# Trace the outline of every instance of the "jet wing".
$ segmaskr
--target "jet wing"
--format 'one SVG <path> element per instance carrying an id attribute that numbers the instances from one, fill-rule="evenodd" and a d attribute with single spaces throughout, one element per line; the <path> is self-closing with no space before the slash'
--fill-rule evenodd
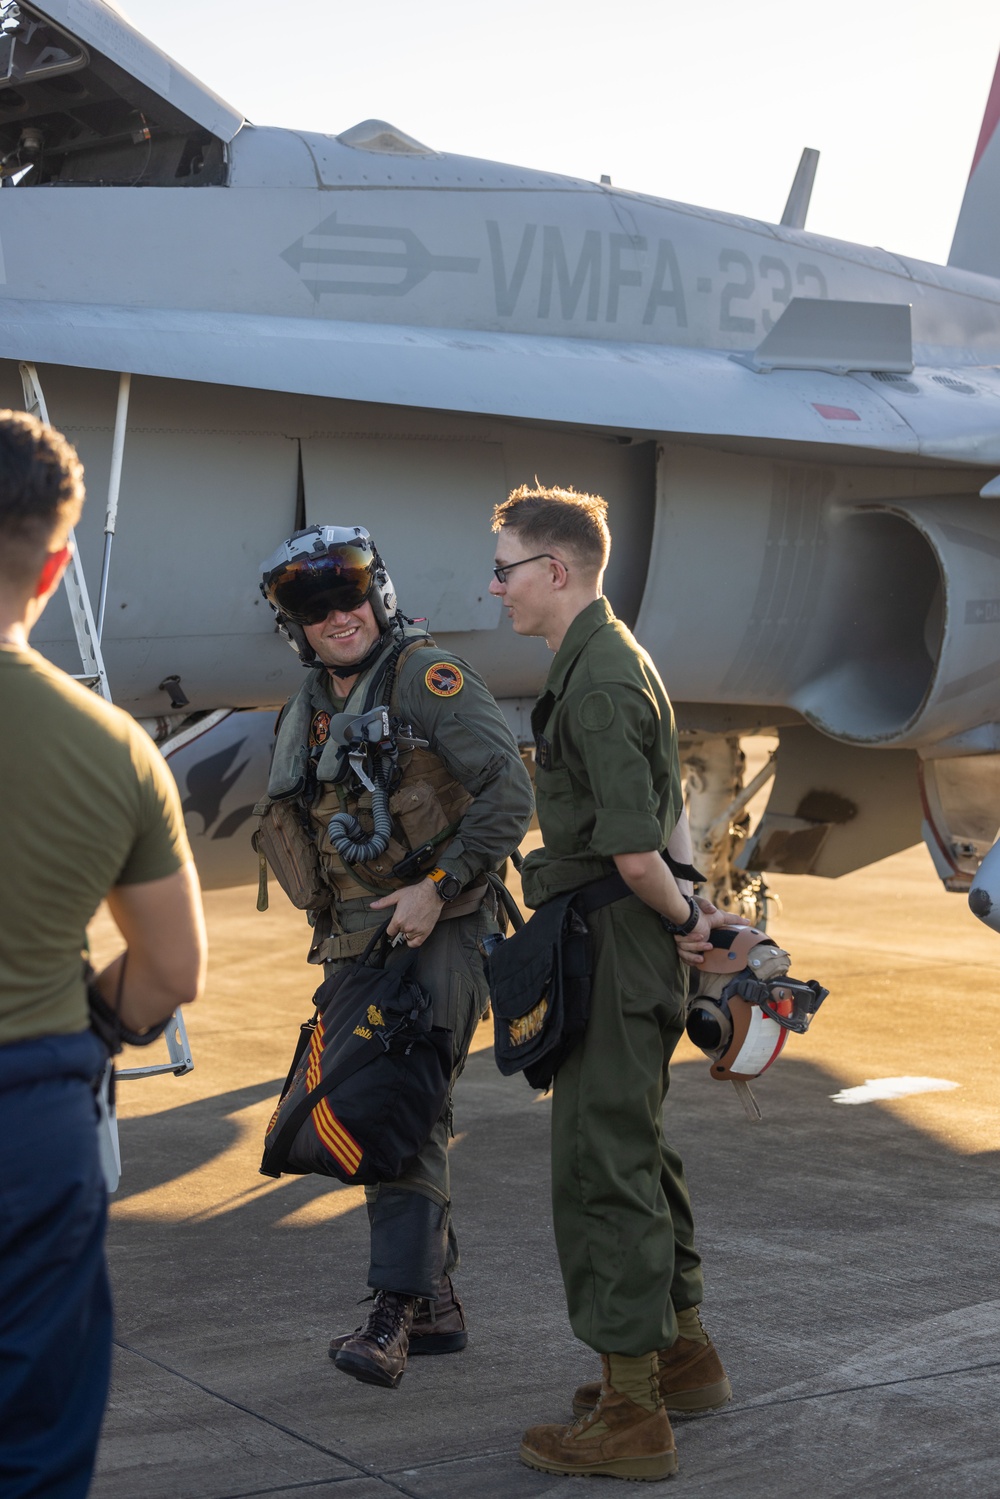
<path id="1" fill-rule="evenodd" d="M 655 345 L 311 319 L 3 299 L 0 303 L 0 357 L 343 399 L 503 416 L 635 432 L 781 441 L 924 456 L 969 463 L 1000 466 L 1000 371 L 985 367 L 951 373 L 917 368 L 913 373 L 844 375 L 805 369 L 757 372 L 724 353 Z"/>
<path id="2" fill-rule="evenodd" d="M 158 49 L 116 10 L 99 0 L 33 0 L 34 7 L 79 40 L 88 48 L 99 53 L 204 129 L 225 142 L 231 141 L 245 121 L 241 114 Z"/>

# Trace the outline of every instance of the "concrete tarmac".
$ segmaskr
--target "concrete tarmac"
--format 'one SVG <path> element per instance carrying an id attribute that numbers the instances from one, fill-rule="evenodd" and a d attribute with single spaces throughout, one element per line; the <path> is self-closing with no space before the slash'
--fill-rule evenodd
<path id="1" fill-rule="evenodd" d="M 944 895 L 921 847 L 835 882 L 777 877 L 772 932 L 792 952 L 795 977 L 818 977 L 832 992 L 815 1023 L 755 1086 L 765 1122 L 748 1124 L 733 1089 L 710 1078 L 707 1061 L 685 1042 L 674 1065 L 665 1122 L 687 1165 L 707 1273 L 705 1317 L 731 1375 L 735 1400 L 722 1414 L 677 1424 L 681 1493 L 742 1499 L 882 1499 L 1000 1495 L 998 1207 L 998 938 L 973 920 L 963 897 Z M 311 1178 L 265 1179 L 257 1174 L 262 1136 L 318 975 L 305 965 L 305 926 L 272 882 L 272 910 L 257 914 L 254 889 L 215 892 L 206 898 L 213 955 L 207 995 L 187 1015 L 197 1069 L 191 1074 L 120 1085 L 123 1179 L 112 1209 L 109 1250 L 117 1304 L 117 1364 L 92 1499 L 228 1499 L 289 1494 L 328 1499 L 535 1499 L 579 1494 L 580 1480 L 544 1476 L 522 1466 L 515 1455 L 524 1426 L 569 1419 L 573 1386 L 595 1375 L 596 1357 L 570 1334 L 554 1249 L 549 1202 L 548 1101 L 496 1071 L 485 1026 L 457 1091 L 452 1188 L 463 1263 L 456 1281 L 471 1325 L 468 1350 L 458 1356 L 412 1359 L 397 1392 L 364 1386 L 336 1371 L 325 1351 L 329 1334 L 356 1326 L 364 1314 L 367 1233 L 362 1190 Z M 835 1096 L 868 1080 L 924 1077 L 958 1085 L 886 1101 L 837 1103 Z M 621 1494 L 620 1481 L 590 1479 L 585 1495 Z M 116 951 L 107 923 L 97 922 L 98 948 Z"/>

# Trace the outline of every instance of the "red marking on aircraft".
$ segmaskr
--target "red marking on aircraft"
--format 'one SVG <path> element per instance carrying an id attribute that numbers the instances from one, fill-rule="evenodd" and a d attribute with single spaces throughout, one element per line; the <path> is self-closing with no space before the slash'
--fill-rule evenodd
<path id="1" fill-rule="evenodd" d="M 859 421 L 860 417 L 856 412 L 848 408 L 818 403 L 811 403 L 820 416 L 828 420 Z"/>
<path id="2" fill-rule="evenodd" d="M 970 180 L 1000 120 L 1000 59 L 998 59 L 984 116 L 970 172 Z"/>

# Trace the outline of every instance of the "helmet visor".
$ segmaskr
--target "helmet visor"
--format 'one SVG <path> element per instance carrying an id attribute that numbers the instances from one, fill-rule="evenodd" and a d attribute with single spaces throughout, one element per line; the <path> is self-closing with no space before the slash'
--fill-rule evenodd
<path id="1" fill-rule="evenodd" d="M 371 549 L 349 544 L 332 546 L 325 555 L 298 558 L 283 564 L 264 584 L 266 596 L 278 611 L 289 620 L 300 625 L 310 625 L 322 622 L 332 610 L 344 612 L 358 608 L 368 597 L 374 585 L 376 565 Z"/>

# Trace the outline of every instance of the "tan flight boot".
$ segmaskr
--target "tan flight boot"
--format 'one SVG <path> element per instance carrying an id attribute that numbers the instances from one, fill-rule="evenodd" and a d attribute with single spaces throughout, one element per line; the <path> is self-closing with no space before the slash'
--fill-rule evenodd
<path id="1" fill-rule="evenodd" d="M 603 1377 L 596 1407 L 569 1426 L 547 1425 L 532 1427 L 525 1432 L 518 1455 L 526 1465 L 544 1472 L 567 1475 L 613 1476 L 625 1479 L 654 1481 L 664 1479 L 677 1471 L 676 1447 L 670 1423 L 658 1392 L 656 1354 L 636 1358 L 602 1354 Z"/>
<path id="2" fill-rule="evenodd" d="M 702 1326 L 697 1308 L 690 1308 L 676 1314 L 680 1333 L 672 1347 L 659 1351 L 659 1389 L 666 1410 L 673 1416 L 692 1416 L 705 1414 L 722 1407 L 732 1398 L 731 1386 L 714 1345 Z M 577 1387 L 571 1406 L 576 1417 L 584 1415 L 596 1408 L 602 1384 L 596 1381 Z"/>

